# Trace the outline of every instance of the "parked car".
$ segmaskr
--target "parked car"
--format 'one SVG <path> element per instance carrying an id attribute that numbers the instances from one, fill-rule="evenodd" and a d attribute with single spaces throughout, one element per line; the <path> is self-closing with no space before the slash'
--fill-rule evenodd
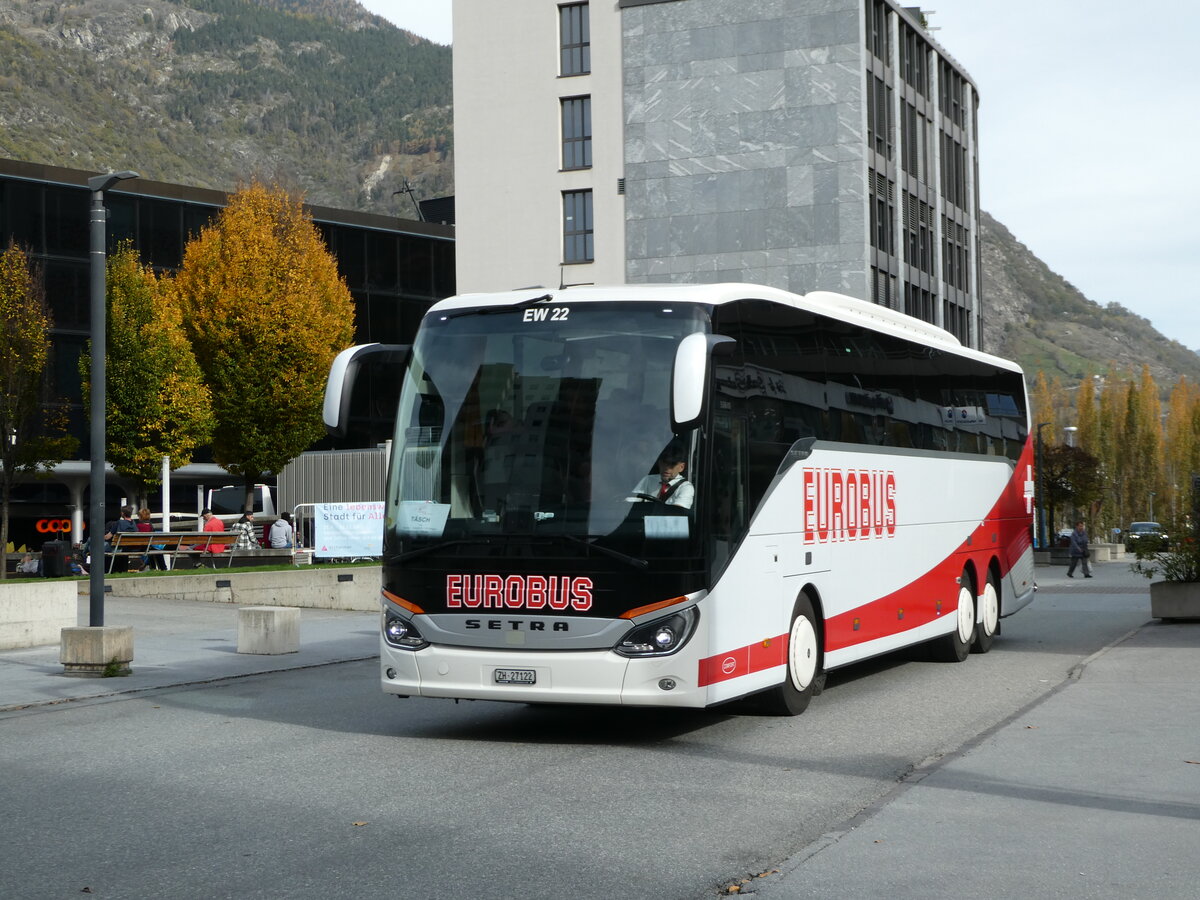
<path id="1" fill-rule="evenodd" d="M 1165 547 L 1169 540 L 1168 536 L 1157 522 L 1132 522 L 1125 534 L 1125 541 L 1126 549 L 1132 551 L 1139 547 L 1157 546 Z"/>

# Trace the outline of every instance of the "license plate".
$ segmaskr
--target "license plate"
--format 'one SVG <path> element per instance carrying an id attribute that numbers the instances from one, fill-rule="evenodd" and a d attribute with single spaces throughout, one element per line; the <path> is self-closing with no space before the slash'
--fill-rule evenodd
<path id="1" fill-rule="evenodd" d="M 494 683 L 499 684 L 513 684 L 532 685 L 536 683 L 536 674 L 535 670 L 527 669 L 494 669 Z"/>

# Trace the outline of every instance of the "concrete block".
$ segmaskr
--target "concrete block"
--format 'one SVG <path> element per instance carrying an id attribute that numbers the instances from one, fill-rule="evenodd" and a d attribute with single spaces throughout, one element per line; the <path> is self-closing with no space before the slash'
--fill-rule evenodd
<path id="1" fill-rule="evenodd" d="M 59 640 L 61 629 L 77 625 L 78 588 L 76 582 L 63 580 L 48 580 L 43 583 L 24 581 L 17 583 L 0 583 L 0 650 L 56 644 Z"/>
<path id="2" fill-rule="evenodd" d="M 261 605 L 353 610 L 378 612 L 380 605 L 381 567 L 315 567 L 305 565 L 286 571 L 260 572 L 253 569 L 237 569 L 183 573 L 168 578 L 144 577 L 121 580 L 120 589 L 122 597 L 150 597 L 185 601 L 229 603 L 244 607 Z"/>
<path id="3" fill-rule="evenodd" d="M 245 654 L 275 655 L 299 652 L 299 632 L 300 610 L 294 607 L 256 606 L 239 608 L 238 613 L 238 637 L 237 652 Z"/>
<path id="4" fill-rule="evenodd" d="M 87 677 L 105 677 L 129 675 L 134 653 L 133 626 L 102 626 L 98 627 L 66 627 L 61 630 L 60 661 L 64 666 L 64 674 Z"/>

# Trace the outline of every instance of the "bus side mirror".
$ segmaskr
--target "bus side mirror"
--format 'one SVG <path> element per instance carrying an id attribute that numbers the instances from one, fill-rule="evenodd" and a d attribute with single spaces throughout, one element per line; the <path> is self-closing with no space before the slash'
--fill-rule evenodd
<path id="1" fill-rule="evenodd" d="M 323 408 L 323 420 L 328 434 L 337 437 L 344 437 L 348 431 L 350 404 L 356 380 L 362 368 L 368 363 L 384 367 L 387 372 L 394 372 L 397 381 L 401 378 L 410 353 L 410 346 L 373 343 L 353 346 L 342 351 L 336 356 L 332 364 L 326 386 Z"/>
<path id="2" fill-rule="evenodd" d="M 671 409 L 673 429 L 676 433 L 698 426 L 703 421 L 709 376 L 710 361 L 713 357 L 732 354 L 736 341 L 726 336 L 696 332 L 685 337 L 678 346 L 672 375 L 672 386 Z"/>

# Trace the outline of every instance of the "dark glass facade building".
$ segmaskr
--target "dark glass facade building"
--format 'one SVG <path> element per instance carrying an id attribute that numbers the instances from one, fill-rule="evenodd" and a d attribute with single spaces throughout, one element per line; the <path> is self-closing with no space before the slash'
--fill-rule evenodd
<path id="1" fill-rule="evenodd" d="M 47 298 L 53 318 L 51 360 L 48 369 L 49 393 L 66 403 L 73 434 L 80 440 L 79 459 L 89 458 L 88 411 L 83 407 L 79 360 L 89 339 L 89 215 L 91 196 L 86 183 L 92 172 L 0 159 L 0 247 L 14 242 L 24 247 L 43 274 Z M 327 243 L 352 294 L 356 309 L 356 342 L 404 343 L 411 339 L 424 312 L 434 301 L 455 293 L 454 226 L 320 207 L 306 208 Z M 106 194 L 108 248 L 130 239 L 144 262 L 160 272 L 171 272 L 181 264 L 185 243 L 213 218 L 227 201 L 226 193 L 140 179 L 122 181 Z M 391 435 L 369 415 L 394 394 L 393 386 L 369 378 L 352 432 L 338 447 L 373 446 Z M 62 515 L 68 500 L 65 486 L 52 480 L 20 485 L 12 525 L 23 525 L 22 507 L 32 504 L 36 516 Z M 22 528 L 14 527 L 14 540 L 20 545 Z"/>

